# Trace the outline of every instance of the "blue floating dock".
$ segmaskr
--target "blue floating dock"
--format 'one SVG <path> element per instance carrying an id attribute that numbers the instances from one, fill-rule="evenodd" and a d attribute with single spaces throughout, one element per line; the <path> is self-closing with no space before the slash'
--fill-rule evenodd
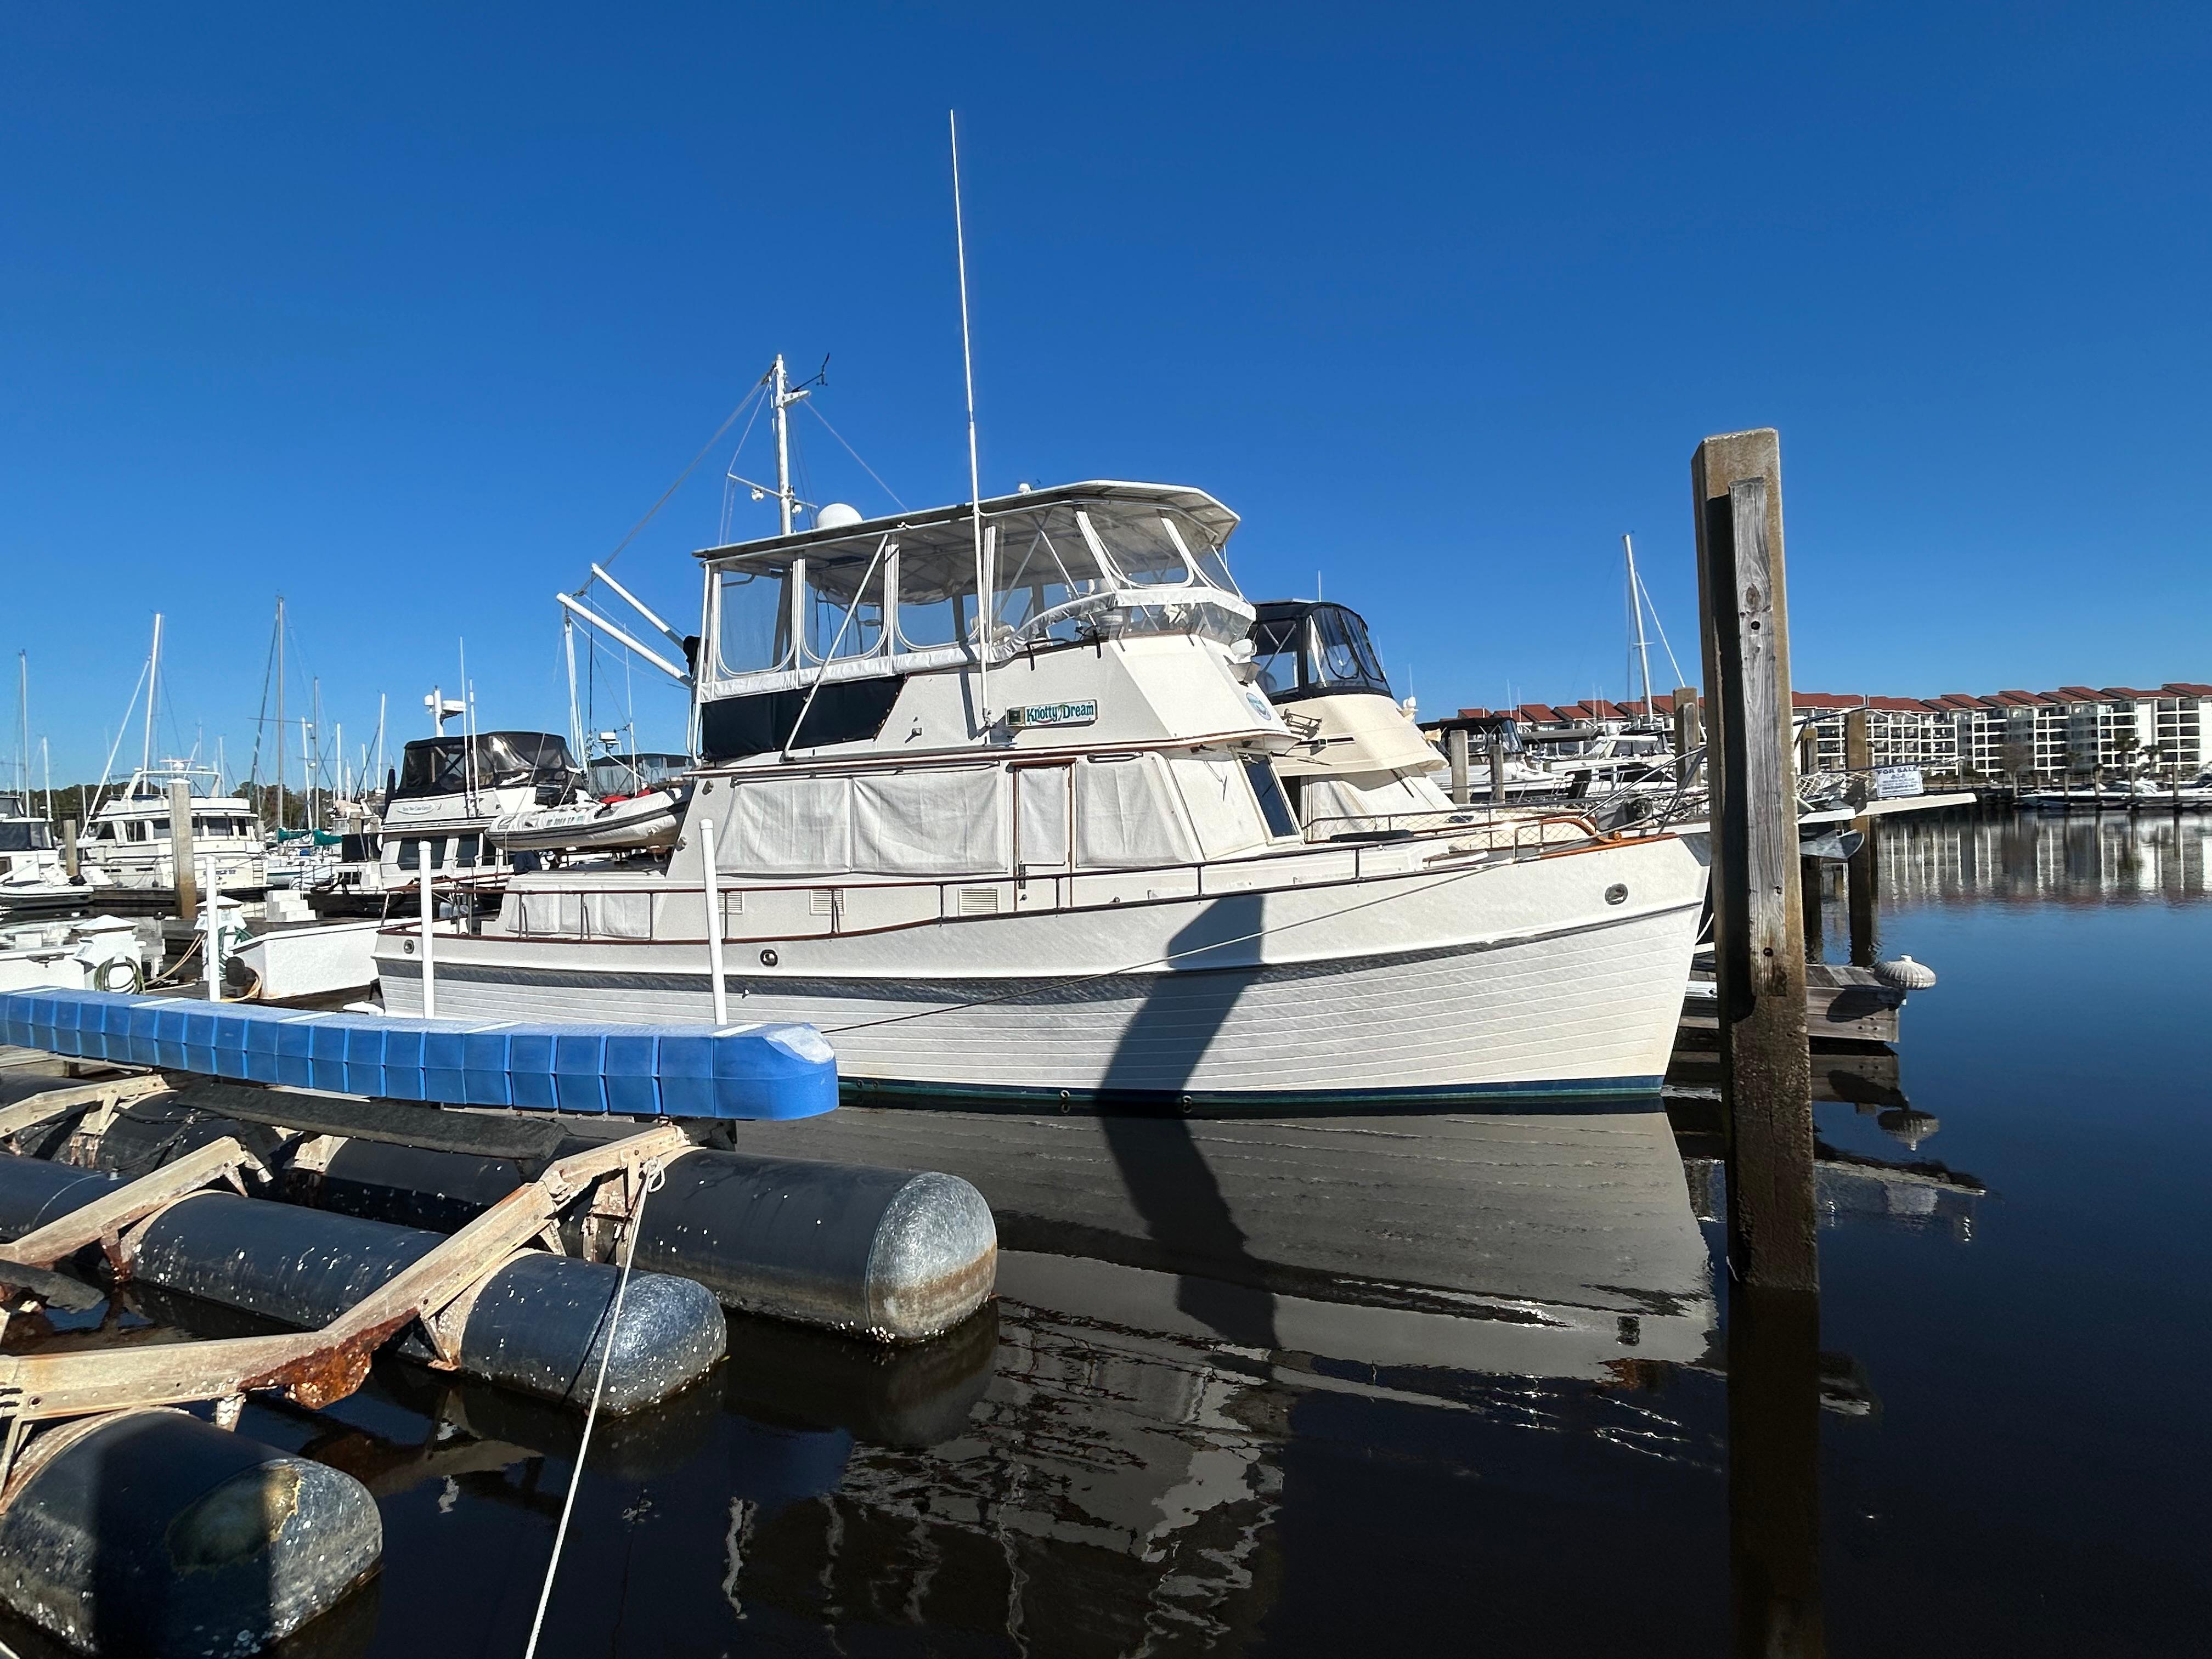
<path id="1" fill-rule="evenodd" d="M 46 988 L 0 993 L 0 1042 L 74 1057 L 346 1094 L 452 1104 L 641 1116 L 783 1120 L 820 1115 L 836 1104 L 835 1052 L 811 1025 L 782 1024 L 732 1026 L 503 1023 L 395 1018 L 149 995 Z"/>

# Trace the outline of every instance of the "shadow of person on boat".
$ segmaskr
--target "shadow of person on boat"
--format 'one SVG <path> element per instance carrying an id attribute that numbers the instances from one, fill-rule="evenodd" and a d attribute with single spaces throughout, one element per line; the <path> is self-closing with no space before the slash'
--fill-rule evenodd
<path id="1" fill-rule="evenodd" d="M 1231 1013 L 1246 979 L 1243 965 L 1255 959 L 1264 908 L 1259 895 L 1237 895 L 1215 901 L 1170 940 L 1169 957 L 1123 1034 L 1102 1079 L 1101 1128 L 1133 1206 L 1178 1279 L 1177 1307 L 1231 1341 L 1266 1349 L 1276 1346 L 1274 1296 L 1260 1283 L 1263 1265 L 1252 1257 L 1217 1177 L 1185 1116 L 1190 1081 Z"/>

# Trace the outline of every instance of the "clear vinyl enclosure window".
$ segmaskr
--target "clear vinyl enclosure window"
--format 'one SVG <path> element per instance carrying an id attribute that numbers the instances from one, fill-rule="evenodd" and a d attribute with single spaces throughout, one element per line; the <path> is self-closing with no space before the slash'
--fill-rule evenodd
<path id="1" fill-rule="evenodd" d="M 1047 612 L 1091 593 L 1109 590 L 1112 584 L 1073 507 L 1061 505 L 1034 512 L 1004 514 L 987 525 L 988 552 L 994 573 L 995 619 L 1001 627 L 1019 629 Z"/>
<path id="2" fill-rule="evenodd" d="M 789 666 L 793 654 L 791 634 L 791 572 L 787 569 L 723 569 L 719 574 L 715 599 L 717 668 L 726 677 Z"/>
<path id="3" fill-rule="evenodd" d="M 889 575 L 887 549 L 814 555 L 804 560 L 805 644 L 808 660 L 816 662 L 864 657 L 876 653 L 883 647 L 886 619 L 885 601 Z"/>

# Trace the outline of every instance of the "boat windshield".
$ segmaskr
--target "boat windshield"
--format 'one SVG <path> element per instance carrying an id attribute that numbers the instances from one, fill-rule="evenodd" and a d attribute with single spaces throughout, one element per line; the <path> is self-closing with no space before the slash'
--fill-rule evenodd
<path id="1" fill-rule="evenodd" d="M 44 821 L 19 822 L 0 822 L 0 853 L 16 853 L 52 849 L 55 845 L 52 829 Z"/>
<path id="2" fill-rule="evenodd" d="M 396 789 L 392 799 L 462 793 L 472 787 L 477 789 L 503 788 L 564 779 L 575 769 L 564 740 L 556 735 L 532 732 L 507 732 L 479 734 L 472 739 L 456 737 L 416 740 L 406 744 Z"/>
<path id="3" fill-rule="evenodd" d="M 1252 633 L 1257 685 L 1277 704 L 1320 696 L 1353 693 L 1393 696 L 1386 674 L 1371 642 L 1364 618 L 1344 606 L 1321 602 L 1286 601 L 1261 605 Z"/>

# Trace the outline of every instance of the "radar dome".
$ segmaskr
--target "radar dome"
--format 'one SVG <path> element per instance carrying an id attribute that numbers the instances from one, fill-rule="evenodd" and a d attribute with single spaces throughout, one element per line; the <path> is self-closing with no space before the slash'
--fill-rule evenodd
<path id="1" fill-rule="evenodd" d="M 832 529 L 847 527 L 862 522 L 862 514 L 852 506 L 841 502 L 830 502 L 817 510 L 815 521 L 817 529 Z"/>

